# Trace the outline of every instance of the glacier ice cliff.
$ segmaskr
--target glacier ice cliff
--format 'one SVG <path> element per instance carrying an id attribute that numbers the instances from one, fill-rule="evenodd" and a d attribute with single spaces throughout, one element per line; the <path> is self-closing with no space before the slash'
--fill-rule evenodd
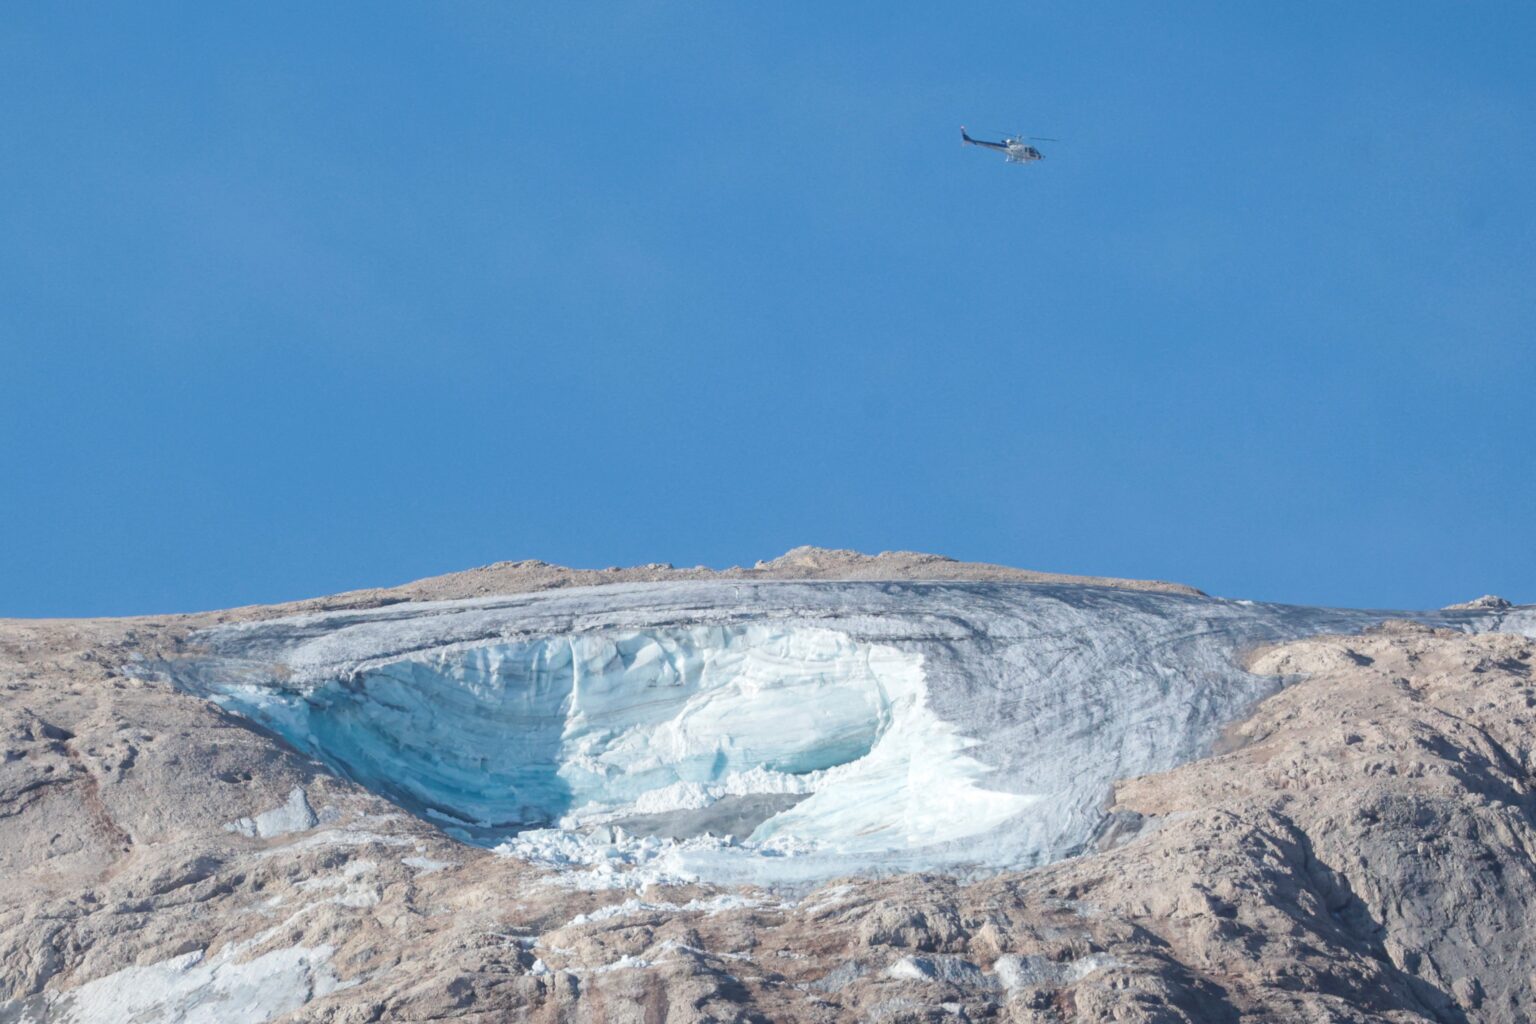
<path id="1" fill-rule="evenodd" d="M 650 851 L 683 875 L 761 881 L 811 879 L 854 870 L 995 869 L 1030 866 L 1082 852 L 1105 825 L 1104 803 L 1113 781 L 1173 767 L 1208 753 L 1221 732 L 1279 684 L 1241 669 L 1242 652 L 1261 643 L 1364 627 L 1402 613 L 1319 609 L 1087 586 L 984 582 L 684 582 L 619 585 L 471 600 L 410 603 L 218 626 L 194 637 L 201 654 L 165 665 L 178 684 L 266 727 L 338 772 L 467 840 L 537 857 L 542 850 L 581 864 L 602 860 L 571 849 Z M 1527 610 L 1469 609 L 1411 614 L 1420 621 L 1470 631 L 1532 627 Z"/>

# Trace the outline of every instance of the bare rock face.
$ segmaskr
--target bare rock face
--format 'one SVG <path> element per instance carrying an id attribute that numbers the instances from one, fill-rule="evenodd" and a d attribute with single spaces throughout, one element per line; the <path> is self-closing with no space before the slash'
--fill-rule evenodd
<path id="1" fill-rule="evenodd" d="M 1499 610 L 1511 608 L 1513 603 L 1504 598 L 1496 595 L 1488 594 L 1470 601 L 1446 606 L 1448 610 L 1488 609 Z"/>
<path id="2" fill-rule="evenodd" d="M 721 581 L 831 580 L 981 580 L 1092 585 L 1139 591 L 1198 594 L 1196 588 L 1173 582 L 1059 574 L 981 563 L 960 562 L 943 556 L 910 552 L 885 552 L 872 556 L 853 551 L 800 546 L 775 559 L 759 561 L 754 566 L 715 570 L 704 566 L 677 568 L 664 562 L 596 570 L 568 568 L 533 559 L 501 562 L 388 588 L 355 591 L 278 606 L 238 609 L 216 614 L 218 621 L 343 608 L 367 608 L 407 601 L 449 600 L 543 591 L 562 588 L 637 583 Z"/>
<path id="3" fill-rule="evenodd" d="M 524 858 L 451 837 L 429 813 L 414 814 L 345 778 L 250 717 L 239 716 L 144 667 L 209 659 L 209 636 L 270 636 L 283 615 L 334 652 L 335 611 L 501 592 L 509 579 L 563 588 L 597 583 L 571 571 L 521 562 L 406 587 L 271 609 L 178 618 L 0 623 L 0 1021 L 749 1021 L 1524 1022 L 1536 1004 L 1536 944 L 1525 914 L 1536 902 L 1536 695 L 1529 610 L 1485 606 L 1417 622 L 1333 620 L 1273 610 L 1274 621 L 1348 630 L 1246 648 L 1243 667 L 1269 696 L 1233 719 L 1207 751 L 1168 770 L 1117 780 L 1105 795 L 1093 841 L 1076 855 L 1027 870 L 905 871 L 772 885 L 616 871 L 609 864 Z M 978 577 L 1007 591 L 952 591 L 978 622 L 1008 622 L 1022 600 L 1114 611 L 1106 591 L 984 573 Z M 867 556 L 808 551 L 738 573 L 869 571 L 880 580 L 959 571 L 928 556 Z M 1116 648 L 1097 632 L 1037 635 L 1053 659 L 1081 649 L 1112 663 L 1147 664 L 1148 686 L 1169 685 L 1169 654 Z M 1154 587 L 1142 611 L 1173 601 L 1198 629 L 1243 618 L 1243 607 Z M 1019 671 L 1000 625 L 941 640 L 972 658 L 998 651 L 993 687 Z M 651 566 L 627 583 L 682 582 Z M 1088 692 L 1106 702 L 1140 676 Z M 1007 758 L 971 747 L 1007 776 Z M 895 629 L 889 615 L 849 629 Z M 959 627 L 923 612 L 929 631 Z M 934 673 L 946 664 L 915 645 Z M 580 599 L 609 604 L 604 587 Z M 1016 641 L 1032 651 L 1028 621 Z"/>

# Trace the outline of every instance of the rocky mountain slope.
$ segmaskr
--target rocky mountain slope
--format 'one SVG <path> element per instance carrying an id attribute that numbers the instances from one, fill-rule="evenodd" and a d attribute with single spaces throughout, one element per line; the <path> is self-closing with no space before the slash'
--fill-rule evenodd
<path id="1" fill-rule="evenodd" d="M 519 562 L 385 591 L 201 616 L 0 624 L 0 1021 L 766 1020 L 1525 1021 L 1536 998 L 1536 947 L 1523 915 L 1536 896 L 1534 613 L 1489 602 L 1414 617 L 1222 602 L 1174 585 L 1083 583 L 912 555 L 867 557 L 807 550 L 726 575 L 655 567 L 590 575 Z"/>

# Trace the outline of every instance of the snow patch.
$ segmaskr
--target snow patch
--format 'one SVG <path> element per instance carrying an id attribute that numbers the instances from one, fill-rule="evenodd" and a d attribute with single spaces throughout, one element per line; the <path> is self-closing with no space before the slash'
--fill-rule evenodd
<path id="1" fill-rule="evenodd" d="M 922 956 L 908 955 L 900 958 L 888 967 L 884 973 L 891 979 L 933 983 L 941 982 L 967 988 L 995 988 L 997 983 L 986 975 L 978 966 L 957 956 Z"/>
<path id="2" fill-rule="evenodd" d="M 396 846 L 410 845 L 413 841 L 410 837 L 376 833 L 365 830 L 349 829 L 325 829 L 283 846 L 259 851 L 259 855 L 272 856 L 302 850 L 337 846 L 342 847 L 351 847 L 371 845 Z"/>
<path id="3" fill-rule="evenodd" d="M 1021 956 L 1009 954 L 998 958 L 993 967 L 993 972 L 1000 983 L 1008 990 L 1030 987 L 1056 988 L 1072 984 L 1099 970 L 1119 966 L 1119 962 L 1107 954 L 1092 954 L 1069 962 L 1054 962 L 1039 956 Z"/>
<path id="4" fill-rule="evenodd" d="M 127 968 L 65 991 L 46 994 L 46 1020 L 51 1024 L 259 1024 L 289 1012 L 338 988 L 338 980 L 327 964 L 333 953 L 332 946 L 322 946 L 279 949 L 243 962 L 234 962 L 232 950 L 206 959 L 204 951 L 196 951 L 148 966 Z"/>
<path id="5" fill-rule="evenodd" d="M 267 838 L 312 828 L 319 822 L 302 788 L 297 786 L 292 789 L 285 804 L 252 817 L 245 817 L 224 824 L 224 830 L 255 838 Z"/>
<path id="6" fill-rule="evenodd" d="M 376 885 L 364 880 L 363 876 L 370 875 L 378 866 L 373 860 L 360 859 L 348 862 L 341 873 L 310 878 L 298 882 L 295 887 L 306 892 L 333 889 L 342 890 L 319 902 L 355 908 L 376 906 L 380 898 Z"/>
<path id="7" fill-rule="evenodd" d="M 585 914 L 580 914 L 568 921 L 567 926 L 578 926 L 590 923 L 654 912 L 717 914 L 729 910 L 754 908 L 766 905 L 762 900 L 733 893 L 724 893 L 704 899 L 694 899 L 682 904 L 665 901 L 652 902 L 636 898 L 603 907 Z"/>

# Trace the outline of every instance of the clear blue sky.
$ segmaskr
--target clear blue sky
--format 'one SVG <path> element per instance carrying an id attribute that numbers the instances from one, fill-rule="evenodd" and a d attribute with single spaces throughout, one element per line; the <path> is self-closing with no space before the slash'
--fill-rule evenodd
<path id="1" fill-rule="evenodd" d="M 1536 61 L 1536 6 L 1529 3 L 999 4 L 30 3 L 0 11 L 0 614 L 152 613 L 294 598 L 530 556 L 573 565 L 747 563 L 797 544 L 924 550 L 1053 570 L 1173 578 L 1233 597 L 1376 606 L 1431 606 L 1491 591 L 1536 601 Z M 958 125 L 1062 137 L 1023 169 L 958 144 Z"/>

